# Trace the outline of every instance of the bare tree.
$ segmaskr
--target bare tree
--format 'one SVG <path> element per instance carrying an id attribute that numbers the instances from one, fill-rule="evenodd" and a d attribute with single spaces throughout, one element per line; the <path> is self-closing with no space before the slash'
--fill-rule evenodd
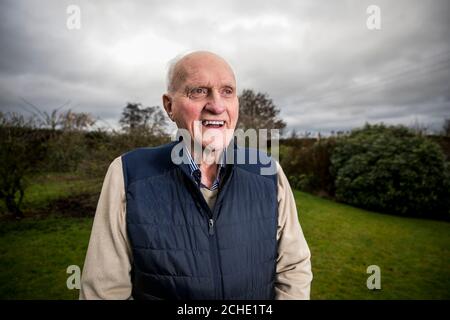
<path id="1" fill-rule="evenodd" d="M 96 119 L 89 113 L 75 112 L 70 109 L 65 112 L 61 110 L 70 103 L 70 99 L 58 107 L 54 109 L 49 113 L 45 111 L 41 111 L 39 107 L 25 99 L 21 98 L 28 108 L 23 108 L 28 112 L 32 114 L 36 124 L 37 125 L 42 128 L 47 128 L 53 130 L 61 129 L 63 131 L 82 131 L 91 128 L 96 123 Z"/>
<path id="2" fill-rule="evenodd" d="M 93 126 L 96 121 L 92 115 L 88 113 L 78 113 L 74 112 L 69 109 L 68 111 L 59 115 L 59 119 L 58 123 L 59 123 L 63 131 L 80 131 L 85 130 Z"/>

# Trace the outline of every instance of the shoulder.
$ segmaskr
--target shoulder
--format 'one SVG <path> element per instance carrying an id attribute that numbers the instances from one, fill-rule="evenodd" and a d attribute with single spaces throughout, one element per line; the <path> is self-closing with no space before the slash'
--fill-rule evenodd
<path id="1" fill-rule="evenodd" d="M 260 176 L 260 177 L 272 180 L 276 185 L 277 179 L 277 165 L 275 160 L 269 155 L 265 152 L 257 149 L 251 148 L 245 148 L 237 147 L 235 150 L 236 153 L 234 159 L 236 167 L 249 173 Z"/>
<path id="2" fill-rule="evenodd" d="M 278 162 L 276 162 L 277 168 L 277 179 L 278 201 L 280 202 L 291 203 L 295 203 L 294 196 L 294 190 L 292 189 L 288 179 L 281 166 Z"/>
<path id="3" fill-rule="evenodd" d="M 128 152 L 120 156 L 125 182 L 127 184 L 132 181 L 151 176 L 160 174 L 171 169 L 174 165 L 171 159 L 171 151 L 177 142 L 172 142 L 170 143 L 155 147 L 139 148 Z"/>
<path id="4" fill-rule="evenodd" d="M 169 156 L 170 158 L 171 151 L 176 142 L 170 143 L 154 147 L 137 148 L 126 153 L 120 156 L 123 162 L 132 162 L 134 165 L 140 162 L 144 162 L 151 161 L 155 162 L 163 158 Z"/>

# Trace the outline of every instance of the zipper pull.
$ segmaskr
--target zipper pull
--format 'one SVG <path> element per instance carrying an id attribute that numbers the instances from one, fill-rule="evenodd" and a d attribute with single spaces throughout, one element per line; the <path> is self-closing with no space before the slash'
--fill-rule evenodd
<path id="1" fill-rule="evenodd" d="M 213 235 L 214 233 L 214 221 L 213 219 L 209 219 L 209 235 Z"/>

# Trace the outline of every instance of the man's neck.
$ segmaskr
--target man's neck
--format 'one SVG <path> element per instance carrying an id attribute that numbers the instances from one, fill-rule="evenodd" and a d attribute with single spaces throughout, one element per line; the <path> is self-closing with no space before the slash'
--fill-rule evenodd
<path id="1" fill-rule="evenodd" d="M 200 161 L 199 166 L 201 174 L 201 183 L 209 188 L 212 186 L 215 180 L 218 173 L 218 166 L 219 160 L 223 150 L 208 150 L 202 149 L 202 155 L 197 157 Z M 195 153 L 192 159 L 197 159 Z"/>
<path id="2" fill-rule="evenodd" d="M 217 164 L 213 164 L 201 163 L 199 166 L 201 174 L 201 183 L 210 189 L 213 184 L 215 180 L 218 173 L 218 166 Z"/>

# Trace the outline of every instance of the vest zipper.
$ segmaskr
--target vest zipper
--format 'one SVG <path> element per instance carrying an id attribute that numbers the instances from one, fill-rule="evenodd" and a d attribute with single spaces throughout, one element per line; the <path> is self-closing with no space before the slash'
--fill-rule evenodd
<path id="1" fill-rule="evenodd" d="M 218 216 L 218 212 L 221 206 L 221 202 L 230 183 L 231 176 L 229 176 L 227 180 L 218 193 L 215 205 L 212 211 L 207 205 L 208 216 L 209 236 L 215 238 L 214 243 L 210 242 L 210 247 L 212 255 L 212 264 L 215 275 L 214 279 L 215 283 L 217 299 L 222 300 L 224 299 L 224 290 L 222 280 L 222 273 L 220 257 L 219 251 L 219 241 L 214 229 L 215 229 L 215 220 Z"/>
<path id="2" fill-rule="evenodd" d="M 208 228 L 208 233 L 211 238 L 209 243 L 210 249 L 211 259 L 213 274 L 213 278 L 215 290 L 216 299 L 223 300 L 224 298 L 224 290 L 222 280 L 222 274 L 220 258 L 219 253 L 219 244 L 217 236 L 215 232 L 215 220 L 217 219 L 218 211 L 221 202 L 227 188 L 230 183 L 231 175 L 223 185 L 220 191 L 217 196 L 216 204 L 212 210 L 210 209 L 197 185 L 192 177 L 188 175 L 188 176 L 192 182 L 191 187 L 193 187 L 191 192 L 196 193 L 199 198 L 199 208 L 201 212 L 205 214 L 207 218 Z"/>
<path id="3" fill-rule="evenodd" d="M 211 217 L 209 220 L 209 234 L 210 236 L 214 235 L 214 221 Z"/>

